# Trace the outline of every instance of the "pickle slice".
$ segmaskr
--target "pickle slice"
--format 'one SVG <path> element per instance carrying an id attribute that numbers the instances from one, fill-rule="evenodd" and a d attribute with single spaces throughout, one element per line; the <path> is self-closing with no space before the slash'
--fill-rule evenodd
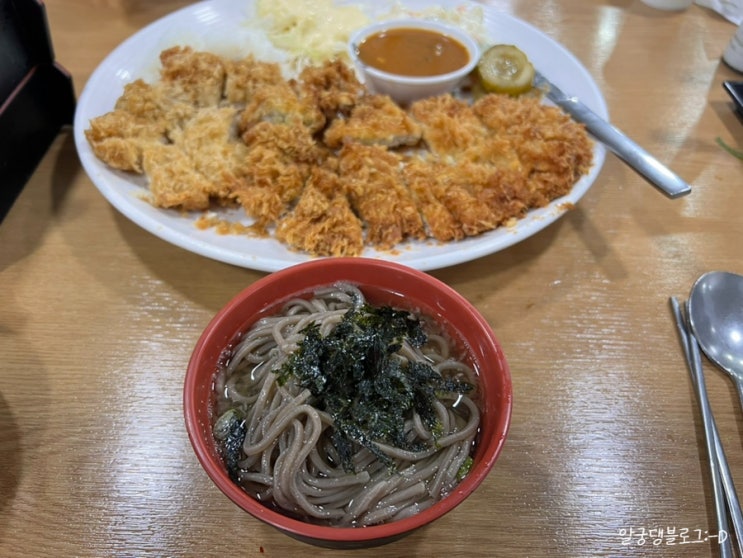
<path id="1" fill-rule="evenodd" d="M 534 78 L 534 68 L 525 53 L 513 45 L 500 44 L 490 47 L 482 54 L 477 66 L 477 73 L 482 86 L 486 91 L 513 95 L 517 95 L 527 92 L 531 89 Z"/>

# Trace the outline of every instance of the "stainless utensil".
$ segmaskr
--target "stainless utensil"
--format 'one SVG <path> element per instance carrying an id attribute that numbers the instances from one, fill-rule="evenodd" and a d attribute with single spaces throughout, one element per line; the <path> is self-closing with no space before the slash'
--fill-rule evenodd
<path id="1" fill-rule="evenodd" d="M 707 394 L 698 345 L 676 298 L 672 297 L 670 301 L 679 334 L 702 417 L 714 496 L 716 514 L 718 519 L 718 536 L 728 535 L 720 543 L 720 555 L 725 558 L 734 556 L 731 542 L 729 518 L 732 521 L 739 552 L 743 555 L 743 517 L 727 460 L 712 413 Z"/>
<path id="2" fill-rule="evenodd" d="M 577 98 L 566 94 L 551 82 L 542 74 L 537 71 L 535 75 L 534 86 L 543 90 L 549 99 L 568 113 L 577 121 L 584 124 L 586 128 L 595 138 L 603 143 L 614 153 L 649 182 L 670 198 L 676 198 L 690 193 L 692 188 L 687 183 L 618 129 L 595 113 Z"/>
<path id="3" fill-rule="evenodd" d="M 715 363 L 730 376 L 736 386 L 743 407 L 743 276 L 732 273 L 718 271 L 703 274 L 693 285 L 688 303 L 689 307 L 689 320 L 693 331 L 702 349 L 709 359 Z"/>

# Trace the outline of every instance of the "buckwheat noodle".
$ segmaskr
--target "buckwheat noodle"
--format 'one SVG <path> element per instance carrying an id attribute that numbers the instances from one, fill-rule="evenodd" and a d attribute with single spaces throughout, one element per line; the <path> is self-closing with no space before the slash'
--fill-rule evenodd
<path id="1" fill-rule="evenodd" d="M 310 323 L 318 323 L 324 337 L 350 308 L 362 305 L 366 298 L 355 285 L 339 283 L 319 290 L 310 300 L 298 298 L 287 302 L 280 315 L 260 319 L 239 341 L 216 378 L 217 417 L 230 408 L 240 408 L 245 415 L 246 434 L 239 463 L 239 484 L 256 498 L 292 516 L 317 523 L 341 526 L 368 526 L 407 517 L 429 507 L 448 493 L 458 482 L 458 473 L 471 453 L 480 418 L 478 409 L 470 394 L 451 394 L 435 402 L 435 410 L 443 429 L 434 436 L 417 414 L 407 418 L 405 428 L 409 441 L 426 441 L 426 449 L 415 453 L 378 442 L 378 448 L 395 462 L 394 473 L 368 449 L 359 445 L 353 457 L 354 473 L 345 472 L 329 436 L 333 423 L 332 416 L 313 407 L 311 392 L 292 384 L 291 380 L 280 386 L 275 372 L 303 340 L 302 329 Z M 425 361 L 441 374 L 477 384 L 474 371 L 451 354 L 450 342 L 441 335 L 429 332 L 429 342 L 419 350 L 405 344 L 398 354 L 401 359 Z"/>

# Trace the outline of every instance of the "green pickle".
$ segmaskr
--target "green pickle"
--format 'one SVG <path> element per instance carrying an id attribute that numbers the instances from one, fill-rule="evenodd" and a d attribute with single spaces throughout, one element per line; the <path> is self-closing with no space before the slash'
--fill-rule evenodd
<path id="1" fill-rule="evenodd" d="M 512 95 L 519 95 L 532 89 L 535 72 L 533 66 L 524 52 L 514 45 L 499 44 L 488 48 L 482 55 L 477 66 L 477 74 L 482 87 L 488 92 L 500 93 Z"/>

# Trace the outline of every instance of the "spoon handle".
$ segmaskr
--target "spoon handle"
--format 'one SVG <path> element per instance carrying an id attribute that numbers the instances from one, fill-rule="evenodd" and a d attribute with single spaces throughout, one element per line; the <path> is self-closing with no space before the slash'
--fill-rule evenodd
<path id="1" fill-rule="evenodd" d="M 740 515 L 740 511 L 726 458 L 708 400 L 706 386 L 701 367 L 701 359 L 696 341 L 688 328 L 677 300 L 673 296 L 670 300 L 692 380 L 701 411 L 709 460 L 716 515 L 718 519 L 718 537 L 721 558 L 730 558 L 734 557 L 731 541 L 728 514 L 728 507 L 730 507 L 737 541 L 743 536 L 743 519 Z M 738 511 L 738 519 L 737 523 L 732 508 L 737 507 Z M 724 481 L 725 471 L 728 477 L 728 483 Z M 732 495 L 728 491 L 729 486 L 733 489 Z M 720 540 L 724 535 L 725 541 Z"/>

